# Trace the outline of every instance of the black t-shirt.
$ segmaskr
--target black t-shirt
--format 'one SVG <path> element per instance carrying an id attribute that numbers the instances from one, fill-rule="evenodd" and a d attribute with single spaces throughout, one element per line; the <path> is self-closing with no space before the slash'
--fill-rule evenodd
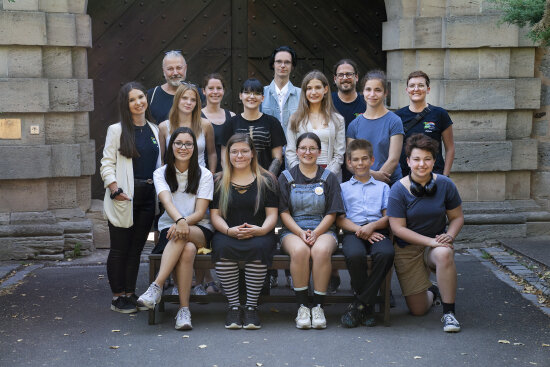
<path id="1" fill-rule="evenodd" d="M 151 127 L 146 123 L 143 127 L 134 126 L 135 140 L 135 144 L 140 156 L 140 157 L 132 159 L 134 179 L 153 179 L 153 172 L 155 171 L 159 153 L 159 146 Z"/>
<path id="2" fill-rule="evenodd" d="M 231 187 L 231 198 L 228 207 L 228 211 L 225 220 L 229 227 L 237 226 L 246 223 L 259 226 L 262 226 L 266 218 L 266 214 L 265 209 L 270 207 L 277 208 L 279 201 L 276 182 L 272 184 L 274 190 L 270 190 L 267 186 L 260 200 L 259 209 L 255 215 L 254 211 L 256 203 L 257 189 L 257 184 L 255 179 L 248 187 L 244 193 L 239 193 L 232 184 Z M 215 190 L 213 199 L 210 205 L 211 209 L 219 209 L 219 191 Z M 273 178 L 267 177 L 268 180 L 274 180 Z"/>
<path id="3" fill-rule="evenodd" d="M 147 99 L 149 104 L 149 108 L 154 119 L 157 125 L 164 121 L 168 119 L 169 112 L 173 104 L 174 95 L 169 94 L 163 90 L 161 86 L 158 86 L 147 90 Z M 201 88 L 195 86 L 198 90 L 200 97 L 202 106 L 206 105 L 205 104 L 205 97 L 202 92 Z M 151 104 L 151 98 L 153 101 Z"/>
<path id="4" fill-rule="evenodd" d="M 273 160 L 271 149 L 286 145 L 286 141 L 285 134 L 278 120 L 272 116 L 263 113 L 261 117 L 256 120 L 250 121 L 245 119 L 239 114 L 235 115 L 224 124 L 223 133 L 223 145 L 226 146 L 228 141 L 233 134 L 240 133 L 248 134 L 252 139 L 258 155 L 258 162 L 264 169 L 268 170 L 270 165 Z"/>
<path id="5" fill-rule="evenodd" d="M 223 136 L 223 126 L 231 117 L 230 111 L 224 109 L 225 116 L 225 120 L 223 124 L 216 124 L 212 123 L 213 131 L 214 129 L 215 145 L 217 157 L 217 163 L 216 172 L 222 171 L 221 160 L 221 147 L 224 143 Z M 200 116 L 206 119 L 206 115 L 202 111 Z M 208 162 L 208 158 L 205 150 L 205 161 Z"/>
<path id="6" fill-rule="evenodd" d="M 344 206 L 341 193 L 341 187 L 335 174 L 331 172 L 326 180 L 325 191 L 325 215 L 335 213 L 340 214 L 345 212 Z M 283 212 L 290 209 L 290 186 L 285 176 L 282 172 L 278 178 L 280 195 L 279 204 L 279 213 Z M 321 177 L 325 169 L 319 166 L 315 178 L 309 178 L 302 174 L 299 168 L 299 164 L 288 170 L 294 179 L 294 184 L 313 184 L 321 181 Z"/>
<path id="7" fill-rule="evenodd" d="M 446 110 L 440 107 L 428 105 L 430 112 L 423 117 L 418 123 L 405 133 L 404 144 L 407 138 L 416 133 L 422 133 L 434 139 L 439 142 L 439 149 L 436 157 L 436 161 L 433 170 L 434 173 L 443 173 L 444 167 L 444 160 L 442 154 L 442 132 L 453 124 Z M 404 128 L 406 128 L 407 124 L 419 114 L 411 111 L 408 106 L 406 106 L 394 112 L 402 119 Z M 403 148 L 400 159 L 400 163 L 403 176 L 408 175 L 410 171 L 406 161 L 406 156 Z"/>
<path id="8" fill-rule="evenodd" d="M 338 92 L 333 92 L 331 93 L 334 106 L 339 113 L 344 117 L 346 130 L 351 122 L 359 115 L 366 111 L 366 103 L 362 95 L 358 94 L 356 99 L 352 102 L 349 103 L 341 101 L 338 96 Z"/>

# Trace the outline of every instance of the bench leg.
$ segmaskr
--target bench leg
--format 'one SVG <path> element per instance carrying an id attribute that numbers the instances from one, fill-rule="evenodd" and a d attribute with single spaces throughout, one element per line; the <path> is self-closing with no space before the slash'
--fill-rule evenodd
<path id="1" fill-rule="evenodd" d="M 154 325 L 155 323 L 155 315 L 156 307 L 153 307 L 155 308 L 149 310 L 148 313 L 148 324 L 150 325 Z"/>
<path id="2" fill-rule="evenodd" d="M 391 267 L 387 274 L 384 283 L 384 288 L 383 292 L 384 296 L 384 325 L 386 326 L 390 326 L 390 296 L 391 286 L 392 268 Z"/>
<path id="3" fill-rule="evenodd" d="M 165 303 L 164 298 L 165 297 L 161 296 L 161 299 L 158 305 L 159 305 L 159 312 L 165 312 Z"/>

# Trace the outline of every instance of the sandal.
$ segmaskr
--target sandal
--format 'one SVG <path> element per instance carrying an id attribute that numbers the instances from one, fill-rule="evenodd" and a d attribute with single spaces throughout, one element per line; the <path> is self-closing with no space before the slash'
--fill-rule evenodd
<path id="1" fill-rule="evenodd" d="M 212 281 L 205 284 L 205 287 L 208 294 L 217 294 L 221 293 L 220 289 L 219 287 L 215 281 Z"/>

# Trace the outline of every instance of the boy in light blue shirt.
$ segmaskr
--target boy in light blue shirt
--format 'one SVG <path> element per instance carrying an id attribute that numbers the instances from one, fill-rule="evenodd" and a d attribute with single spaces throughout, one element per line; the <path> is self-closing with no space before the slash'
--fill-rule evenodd
<path id="1" fill-rule="evenodd" d="M 346 157 L 348 165 L 353 169 L 354 175 L 349 181 L 341 184 L 342 193 L 346 214 L 338 217 L 336 224 L 344 230 L 344 235 L 342 248 L 346 261 L 356 299 L 348 308 L 341 318 L 341 322 L 344 327 L 356 327 L 360 325 L 372 326 L 376 324 L 373 315 L 373 305 L 381 284 L 393 264 L 394 250 L 392 242 L 388 237 L 389 222 L 386 212 L 390 190 L 388 184 L 375 180 L 370 174 L 370 167 L 375 163 L 372 144 L 365 139 L 355 139 L 347 146 Z M 367 275 L 367 257 L 369 253 L 373 261 L 371 274 Z"/>

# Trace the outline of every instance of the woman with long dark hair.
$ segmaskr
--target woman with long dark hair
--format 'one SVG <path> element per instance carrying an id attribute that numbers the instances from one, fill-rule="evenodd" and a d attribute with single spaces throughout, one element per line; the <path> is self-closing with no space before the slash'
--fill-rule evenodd
<path id="1" fill-rule="evenodd" d="M 155 190 L 153 184 L 153 173 L 160 165 L 158 128 L 152 121 L 146 97 L 146 90 L 140 83 L 130 82 L 121 87 L 118 97 L 120 122 L 108 127 L 100 171 L 106 190 L 104 200 L 104 213 L 108 221 L 110 240 L 110 250 L 107 261 L 107 271 L 110 285 L 113 295 L 111 309 L 116 312 L 127 313 L 137 312 L 138 307 L 144 309 L 142 305 L 138 306 L 135 290 L 140 261 L 140 257 L 155 215 Z"/>
<path id="2" fill-rule="evenodd" d="M 159 220 L 160 237 L 157 246 L 163 249 L 160 269 L 155 281 L 151 284 L 146 292 L 140 296 L 138 301 L 151 309 L 160 301 L 163 284 L 170 274 L 175 269 L 180 304 L 180 308 L 177 315 L 175 328 L 179 330 L 192 329 L 189 301 L 193 269 L 193 264 L 197 248 L 204 247 L 211 239 L 213 232 L 207 213 L 208 205 L 212 199 L 213 191 L 213 180 L 210 171 L 199 165 L 197 140 L 192 130 L 186 127 L 180 127 L 174 131 L 171 136 L 165 158 L 166 164 L 154 172 L 155 187 L 159 198 L 166 210 Z"/>
<path id="3" fill-rule="evenodd" d="M 235 134 L 228 140 L 226 145 L 223 174 L 219 175 L 211 207 L 211 220 L 216 232 L 212 240 L 212 259 L 215 263 L 216 271 L 228 300 L 228 310 L 225 327 L 229 329 L 259 329 L 261 325 L 257 309 L 257 302 L 268 268 L 271 263 L 277 240 L 273 230 L 277 222 L 278 192 L 275 177 L 260 166 L 252 139 L 246 134 Z M 239 299 L 239 261 L 245 261 L 246 305 L 241 307 Z"/>

